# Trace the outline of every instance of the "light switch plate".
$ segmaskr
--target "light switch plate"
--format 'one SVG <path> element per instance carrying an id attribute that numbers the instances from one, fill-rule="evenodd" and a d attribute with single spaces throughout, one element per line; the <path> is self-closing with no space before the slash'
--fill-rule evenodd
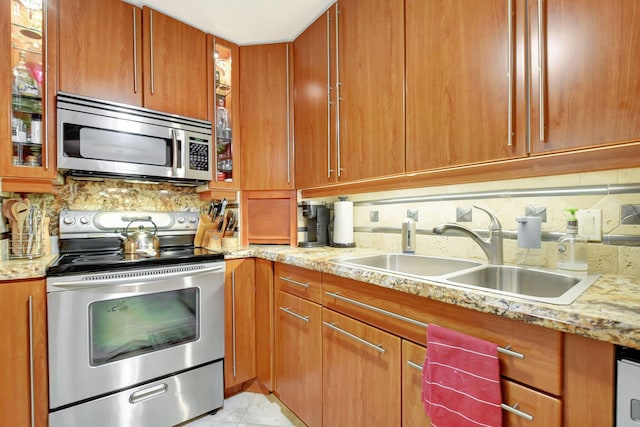
<path id="1" fill-rule="evenodd" d="M 590 241 L 598 242 L 602 241 L 602 211 L 599 209 L 581 209 L 576 212 L 576 217 L 578 221 L 578 234 L 585 237 Z"/>

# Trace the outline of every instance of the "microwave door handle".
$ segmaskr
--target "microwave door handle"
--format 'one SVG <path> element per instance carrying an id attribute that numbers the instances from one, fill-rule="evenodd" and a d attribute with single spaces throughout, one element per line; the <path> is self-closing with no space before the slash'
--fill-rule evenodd
<path id="1" fill-rule="evenodd" d="M 172 141 L 172 177 L 176 177 L 177 175 L 178 161 L 178 147 L 177 130 L 175 129 L 171 129 Z"/>

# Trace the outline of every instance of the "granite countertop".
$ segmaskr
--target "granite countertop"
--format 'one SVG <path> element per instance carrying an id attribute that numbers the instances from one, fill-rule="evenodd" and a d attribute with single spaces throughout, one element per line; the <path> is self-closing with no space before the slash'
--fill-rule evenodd
<path id="1" fill-rule="evenodd" d="M 299 248 L 288 246 L 253 246 L 225 252 L 226 259 L 255 257 L 297 266 L 360 281 L 483 312 L 490 313 L 556 330 L 580 335 L 595 339 L 640 349 L 640 277 L 604 274 L 570 305 L 558 305 L 531 301 L 484 291 L 462 288 L 390 274 L 381 273 L 335 263 L 330 260 L 340 257 L 383 253 L 379 250 L 327 248 Z M 57 257 L 49 256 L 31 260 L 20 260 L 0 261 L 0 281 L 45 277 L 47 266 Z"/>
<path id="2" fill-rule="evenodd" d="M 307 249 L 287 247 L 258 246 L 228 256 L 253 256 L 361 281 L 478 311 L 494 314 L 560 331 L 576 334 L 599 340 L 640 349 L 640 277 L 604 274 L 570 305 L 558 305 L 538 302 L 484 291 L 451 286 L 423 280 L 419 280 L 391 274 L 387 274 L 338 264 L 329 260 L 346 256 L 357 256 L 384 252 L 360 249 L 312 248 Z"/>

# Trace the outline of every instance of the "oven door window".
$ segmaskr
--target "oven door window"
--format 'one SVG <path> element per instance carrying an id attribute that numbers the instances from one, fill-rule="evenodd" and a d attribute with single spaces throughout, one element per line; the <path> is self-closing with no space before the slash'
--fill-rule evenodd
<path id="1" fill-rule="evenodd" d="M 199 336 L 198 315 L 199 288 L 191 288 L 94 302 L 89 305 L 90 335 L 90 365 L 96 366 L 179 345 L 197 340 Z"/>

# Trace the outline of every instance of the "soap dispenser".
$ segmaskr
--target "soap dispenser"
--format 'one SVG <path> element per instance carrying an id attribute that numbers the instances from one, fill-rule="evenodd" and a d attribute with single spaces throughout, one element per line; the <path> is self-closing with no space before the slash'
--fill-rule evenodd
<path id="1" fill-rule="evenodd" d="M 566 234 L 561 237 L 558 241 L 558 268 L 561 269 L 577 271 L 588 271 L 588 247 L 586 238 L 578 235 L 578 222 L 575 216 L 576 208 L 566 209 L 570 214 L 567 224 Z"/>

